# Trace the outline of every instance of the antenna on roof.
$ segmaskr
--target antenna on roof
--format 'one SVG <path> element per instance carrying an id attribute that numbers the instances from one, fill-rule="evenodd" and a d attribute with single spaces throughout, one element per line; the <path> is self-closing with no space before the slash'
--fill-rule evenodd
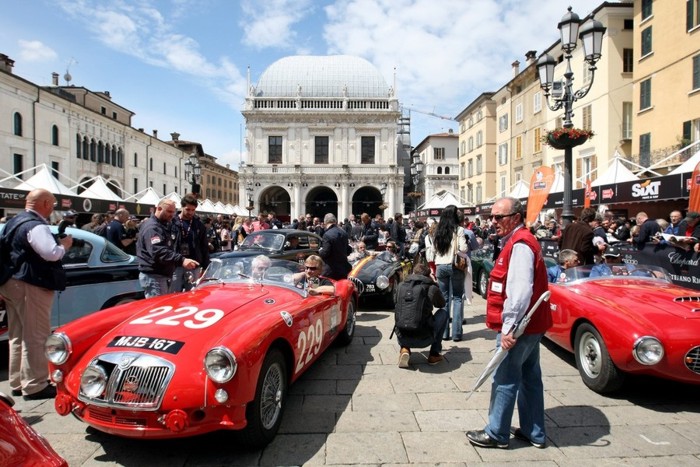
<path id="1" fill-rule="evenodd" d="M 66 81 L 66 85 L 70 85 L 71 80 L 72 82 L 72 77 L 69 71 L 70 68 L 72 64 L 77 64 L 78 62 L 72 56 L 68 63 L 66 68 L 66 72 L 64 75 L 64 80 Z"/>

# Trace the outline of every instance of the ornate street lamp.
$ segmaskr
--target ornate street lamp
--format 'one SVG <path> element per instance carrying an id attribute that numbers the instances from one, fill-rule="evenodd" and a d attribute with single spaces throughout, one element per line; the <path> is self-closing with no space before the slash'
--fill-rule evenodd
<path id="1" fill-rule="evenodd" d="M 421 191 L 419 189 L 422 173 L 424 168 L 424 164 L 421 159 L 419 153 L 414 153 L 412 159 L 411 172 L 414 189 L 414 197 L 416 210 L 419 204 L 420 195 Z"/>
<path id="2" fill-rule="evenodd" d="M 198 182 L 201 175 L 201 167 L 198 161 L 197 153 L 191 153 L 188 160 L 185 163 L 185 178 L 191 182 L 191 193 L 199 196 L 201 188 Z"/>
<path id="3" fill-rule="evenodd" d="M 252 211 L 254 207 L 253 192 L 254 192 L 253 183 L 251 180 L 248 180 L 246 185 L 246 189 L 248 200 L 248 204 L 247 209 L 249 213 L 249 220 L 251 217 L 251 211 Z"/>
<path id="4" fill-rule="evenodd" d="M 379 207 L 380 210 L 385 210 L 388 206 L 384 201 L 387 189 L 387 185 L 388 186 L 386 182 L 382 182 L 380 186 L 380 192 L 382 201 Z"/>
<path id="5" fill-rule="evenodd" d="M 569 7 L 567 12 L 557 26 L 561 34 L 561 47 L 564 52 L 567 63 L 567 69 L 563 76 L 564 80 L 554 82 L 554 71 L 557 61 L 548 53 L 538 59 L 537 66 L 541 87 L 544 92 L 548 107 L 553 111 L 564 109 L 564 119 L 563 128 L 568 129 L 574 127 L 571 119 L 573 115 L 572 111 L 574 102 L 586 96 L 592 86 L 596 68 L 595 64 L 601 58 L 602 38 L 606 29 L 601 23 L 591 18 L 584 24 L 579 33 L 580 19 Z M 584 143 L 585 139 L 570 139 L 565 142 L 560 142 L 556 147 L 564 150 L 564 192 L 562 212 L 563 225 L 566 226 L 571 223 L 574 217 L 572 207 L 572 178 L 571 174 L 572 158 L 572 147 Z M 570 62 L 573 51 L 577 48 L 578 38 L 583 42 L 585 60 L 591 72 L 591 78 L 585 87 L 577 91 L 573 90 L 573 74 Z M 551 93 L 553 104 L 548 100 Z"/>

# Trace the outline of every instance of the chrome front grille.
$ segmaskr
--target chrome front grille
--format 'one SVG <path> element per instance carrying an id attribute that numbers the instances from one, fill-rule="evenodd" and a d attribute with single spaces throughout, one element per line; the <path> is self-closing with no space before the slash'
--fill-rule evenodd
<path id="1" fill-rule="evenodd" d="M 687 368 L 697 374 L 700 374 L 700 347 L 695 347 L 688 352 L 685 357 L 685 364 Z"/>
<path id="2" fill-rule="evenodd" d="M 363 282 L 359 279 L 355 277 L 348 278 L 352 281 L 355 286 L 357 290 L 359 295 L 361 295 L 364 291 L 365 287 Z"/>
<path id="3" fill-rule="evenodd" d="M 175 367 L 171 362 L 155 356 L 130 352 L 118 352 L 98 356 L 90 362 L 90 366 L 101 366 L 109 378 L 105 390 L 101 395 L 91 399 L 80 390 L 79 400 L 104 407 L 127 408 L 134 410 L 153 410 L 159 408 L 164 393 L 172 377 Z"/>

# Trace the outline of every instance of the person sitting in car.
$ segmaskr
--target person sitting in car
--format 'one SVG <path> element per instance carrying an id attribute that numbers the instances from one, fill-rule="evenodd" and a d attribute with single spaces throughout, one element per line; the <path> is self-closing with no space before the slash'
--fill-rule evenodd
<path id="1" fill-rule="evenodd" d="M 251 277 L 255 280 L 263 280 L 266 272 L 269 268 L 271 266 L 271 262 L 270 258 L 264 255 L 257 255 L 253 260 L 251 264 Z"/>
<path id="2" fill-rule="evenodd" d="M 604 262 L 596 265 L 592 267 L 589 277 L 593 278 L 598 277 L 618 275 L 633 275 L 635 267 L 622 261 L 621 252 L 617 247 L 608 247 L 603 254 Z"/>
<path id="3" fill-rule="evenodd" d="M 296 273 L 293 278 L 295 286 L 307 291 L 309 295 L 315 295 L 326 294 L 330 295 L 334 294 L 335 290 L 333 282 L 329 279 L 320 275 L 324 265 L 323 259 L 317 255 L 311 255 L 305 259 L 304 272 Z"/>
<path id="4" fill-rule="evenodd" d="M 386 250 L 377 255 L 377 259 L 387 262 L 396 262 L 400 260 L 398 253 L 398 248 L 397 244 L 393 240 L 389 240 L 386 244 Z"/>

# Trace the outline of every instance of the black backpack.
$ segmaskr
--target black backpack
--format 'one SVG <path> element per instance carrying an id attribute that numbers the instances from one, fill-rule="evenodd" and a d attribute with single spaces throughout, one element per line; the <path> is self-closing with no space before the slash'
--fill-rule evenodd
<path id="1" fill-rule="evenodd" d="M 428 292 L 430 285 L 421 280 L 414 280 L 410 279 L 399 284 L 398 296 L 395 307 L 395 327 L 399 332 L 414 335 L 428 330 L 427 316 L 432 314 L 424 313 L 426 302 L 429 299 Z"/>

